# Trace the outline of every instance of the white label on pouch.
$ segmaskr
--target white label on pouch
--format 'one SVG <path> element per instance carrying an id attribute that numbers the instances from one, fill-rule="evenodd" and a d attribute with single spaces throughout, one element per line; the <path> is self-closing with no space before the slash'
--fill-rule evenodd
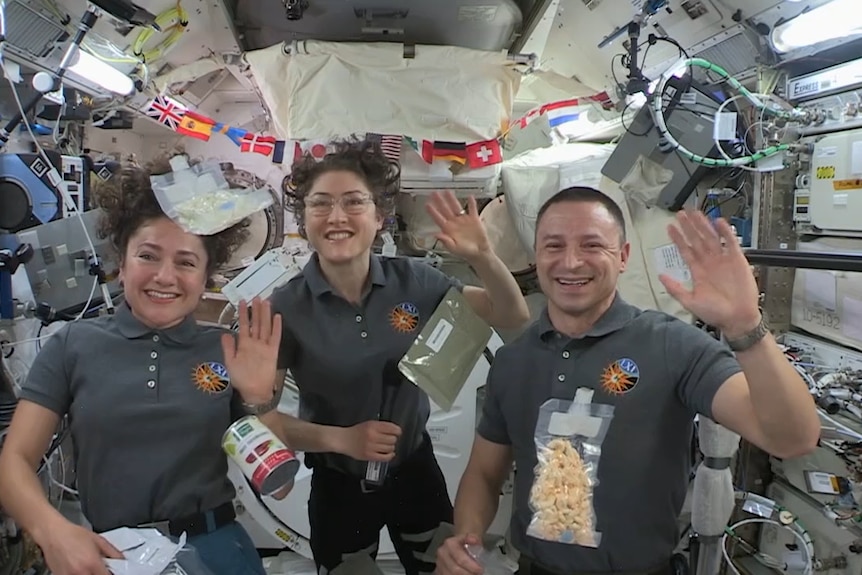
<path id="1" fill-rule="evenodd" d="M 596 436 L 601 428 L 602 422 L 602 418 L 579 414 L 553 412 L 551 416 L 548 428 L 548 432 L 552 435 L 562 437 L 572 437 L 579 436 L 588 438 L 592 438 Z"/>
<path id="2" fill-rule="evenodd" d="M 430 335 L 426 343 L 426 345 L 436 353 L 439 353 L 454 328 L 453 325 L 444 319 L 440 319 L 438 323 Z"/>

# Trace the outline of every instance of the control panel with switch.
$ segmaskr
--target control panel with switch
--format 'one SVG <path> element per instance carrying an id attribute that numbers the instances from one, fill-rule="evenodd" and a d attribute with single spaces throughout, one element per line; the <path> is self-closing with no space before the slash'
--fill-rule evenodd
<path id="1" fill-rule="evenodd" d="M 32 259 L 24 264 L 29 282 L 37 305 L 47 305 L 59 312 L 76 313 L 84 306 L 92 308 L 103 301 L 102 291 L 98 288 L 88 236 L 94 244 L 110 295 L 115 296 L 121 292 L 117 279 L 118 267 L 114 255 L 105 241 L 98 238 L 96 231 L 98 219 L 102 215 L 102 210 L 89 210 L 73 217 L 59 219 L 18 233 L 19 243 L 32 245 L 33 253 Z"/>

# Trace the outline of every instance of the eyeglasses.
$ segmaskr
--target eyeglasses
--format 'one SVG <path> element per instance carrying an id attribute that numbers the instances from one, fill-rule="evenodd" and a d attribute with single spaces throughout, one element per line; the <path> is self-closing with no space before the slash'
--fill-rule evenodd
<path id="1" fill-rule="evenodd" d="M 305 199 L 304 203 L 306 208 L 311 215 L 316 216 L 326 216 L 330 214 L 337 203 L 346 214 L 353 215 L 358 215 L 363 213 L 367 210 L 367 206 L 374 203 L 372 199 L 366 196 L 346 195 L 336 199 L 330 196 L 325 196 L 321 195 Z"/>

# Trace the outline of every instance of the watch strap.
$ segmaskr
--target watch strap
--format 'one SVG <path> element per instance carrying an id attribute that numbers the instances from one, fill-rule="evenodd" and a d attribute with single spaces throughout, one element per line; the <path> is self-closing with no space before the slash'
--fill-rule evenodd
<path id="1" fill-rule="evenodd" d="M 250 415 L 261 415 L 270 412 L 277 408 L 281 398 L 283 386 L 275 386 L 273 390 L 273 396 L 268 402 L 261 404 L 251 404 L 244 402 L 242 404 L 243 409 Z"/>
<path id="2" fill-rule="evenodd" d="M 737 352 L 746 351 L 760 341 L 769 333 L 769 329 L 765 319 L 762 315 L 759 323 L 755 328 L 738 338 L 730 339 L 725 338 L 728 345 L 732 351 Z"/>

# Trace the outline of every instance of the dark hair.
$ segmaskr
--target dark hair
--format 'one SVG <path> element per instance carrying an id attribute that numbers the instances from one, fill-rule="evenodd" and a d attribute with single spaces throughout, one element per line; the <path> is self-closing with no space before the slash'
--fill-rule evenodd
<path id="1" fill-rule="evenodd" d="M 167 216 L 162 209 L 152 189 L 149 177 L 153 175 L 160 175 L 170 172 L 169 155 L 154 160 L 143 167 L 132 164 L 125 165 L 107 181 L 96 183 L 93 187 L 93 205 L 103 210 L 98 229 L 99 238 L 108 239 L 120 262 L 124 259 L 130 238 L 142 226 L 153 220 Z M 246 219 L 241 222 L 217 234 L 201 237 L 207 256 L 207 275 L 212 275 L 216 270 L 227 262 L 239 246 L 247 239 L 250 220 Z"/>
<path id="2" fill-rule="evenodd" d="M 344 171 L 351 172 L 360 177 L 368 188 L 379 213 L 389 216 L 394 208 L 395 199 L 400 187 L 400 169 L 399 164 L 388 159 L 384 154 L 378 142 L 353 138 L 335 141 L 329 144 L 335 150 L 327 154 L 319 161 L 307 153 L 293 164 L 290 175 L 286 177 L 283 184 L 286 208 L 293 213 L 301 236 L 307 239 L 305 225 L 304 202 L 318 178 L 325 173 L 336 171 Z"/>
<path id="3" fill-rule="evenodd" d="M 623 212 L 617 203 L 607 195 L 593 188 L 578 186 L 574 186 L 562 190 L 553 195 L 542 205 L 537 214 L 536 221 L 536 230 L 538 230 L 539 224 L 544 215 L 549 208 L 554 205 L 567 202 L 594 203 L 600 204 L 606 208 L 620 228 L 620 235 L 621 243 L 625 243 L 626 239 L 626 226 Z"/>

